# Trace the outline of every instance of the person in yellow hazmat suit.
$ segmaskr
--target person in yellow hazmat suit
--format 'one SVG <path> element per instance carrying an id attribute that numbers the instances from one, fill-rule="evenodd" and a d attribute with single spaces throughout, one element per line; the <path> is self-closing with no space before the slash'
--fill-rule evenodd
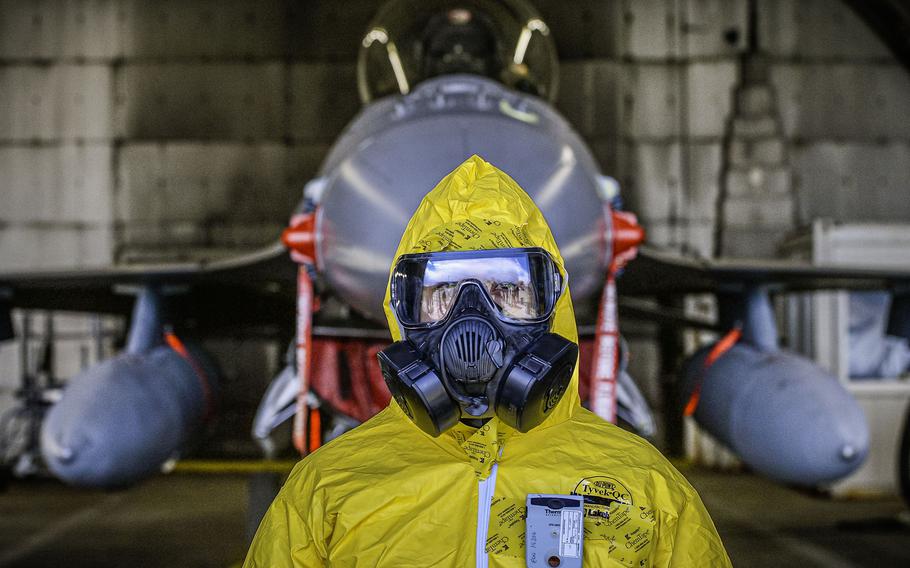
<path id="1" fill-rule="evenodd" d="M 370 420 L 306 457 L 296 466 L 263 519 L 246 558 L 244 567 L 493 567 L 546 566 L 723 567 L 731 564 L 713 524 L 696 491 L 656 449 L 640 438 L 601 419 L 581 406 L 577 386 L 577 330 L 563 262 L 544 217 L 525 192 L 507 175 L 475 155 L 449 174 L 423 199 L 406 228 L 397 251 L 385 299 L 385 309 L 395 343 L 379 354 L 383 374 L 394 396 L 390 405 Z M 528 495 L 565 496 L 584 504 L 575 524 L 557 522 L 550 536 L 561 539 L 557 552 L 542 558 L 527 553 L 550 535 L 529 535 L 533 527 L 527 516 Z"/>

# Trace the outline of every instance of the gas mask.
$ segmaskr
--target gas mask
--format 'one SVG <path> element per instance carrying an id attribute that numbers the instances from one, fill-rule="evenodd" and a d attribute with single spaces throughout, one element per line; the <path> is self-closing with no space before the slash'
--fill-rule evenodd
<path id="1" fill-rule="evenodd" d="M 578 345 L 550 331 L 555 304 L 566 287 L 556 264 L 544 249 L 524 248 L 401 255 L 391 275 L 391 303 L 404 337 L 378 354 L 384 380 L 400 407 L 422 430 L 436 437 L 462 419 L 487 419 L 494 416 L 523 433 L 540 424 L 559 402 L 571 379 L 577 359 Z"/>

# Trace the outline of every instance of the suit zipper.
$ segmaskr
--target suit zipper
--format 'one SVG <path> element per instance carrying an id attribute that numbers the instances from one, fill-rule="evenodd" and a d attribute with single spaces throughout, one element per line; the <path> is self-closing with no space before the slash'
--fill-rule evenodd
<path id="1" fill-rule="evenodd" d="M 476 541 L 476 564 L 477 568 L 488 568 L 488 556 L 486 550 L 486 541 L 488 536 L 489 522 L 492 500 L 494 494 L 498 467 L 498 463 L 494 463 L 487 478 L 479 482 L 478 511 Z"/>

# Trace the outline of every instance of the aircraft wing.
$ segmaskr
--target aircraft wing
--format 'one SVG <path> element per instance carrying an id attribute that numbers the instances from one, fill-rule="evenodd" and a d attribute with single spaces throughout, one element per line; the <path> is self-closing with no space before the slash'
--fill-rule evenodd
<path id="1" fill-rule="evenodd" d="M 821 266 L 795 261 L 753 259 L 708 259 L 685 255 L 649 246 L 641 246 L 635 260 L 631 261 L 618 281 L 619 290 L 623 295 L 638 296 L 656 296 L 711 292 L 735 292 L 754 285 L 767 285 L 776 290 L 801 291 L 832 289 L 865 290 L 893 288 L 910 282 L 910 266 L 898 268 L 864 268 L 833 266 Z"/>
<path id="2" fill-rule="evenodd" d="M 77 311 L 104 313 L 128 313 L 133 303 L 133 297 L 127 293 L 130 289 L 145 285 L 158 285 L 166 292 L 171 291 L 172 305 L 179 305 L 181 313 L 216 321 L 242 321 L 253 320 L 267 322 L 269 315 L 278 311 L 284 319 L 293 314 L 293 300 L 296 288 L 296 267 L 280 242 L 256 251 L 220 260 L 183 263 L 117 266 L 93 269 L 46 270 L 0 273 L 0 302 L 16 308 Z"/>

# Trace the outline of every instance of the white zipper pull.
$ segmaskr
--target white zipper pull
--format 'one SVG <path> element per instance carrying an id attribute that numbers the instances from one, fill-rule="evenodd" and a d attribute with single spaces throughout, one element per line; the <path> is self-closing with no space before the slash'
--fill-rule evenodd
<path id="1" fill-rule="evenodd" d="M 494 495 L 498 468 L 498 463 L 493 463 L 489 476 L 479 482 L 478 511 L 476 541 L 476 564 L 477 568 L 488 568 L 488 556 L 486 550 L 486 541 L 488 536 L 490 512 L 491 512 L 492 499 Z"/>

